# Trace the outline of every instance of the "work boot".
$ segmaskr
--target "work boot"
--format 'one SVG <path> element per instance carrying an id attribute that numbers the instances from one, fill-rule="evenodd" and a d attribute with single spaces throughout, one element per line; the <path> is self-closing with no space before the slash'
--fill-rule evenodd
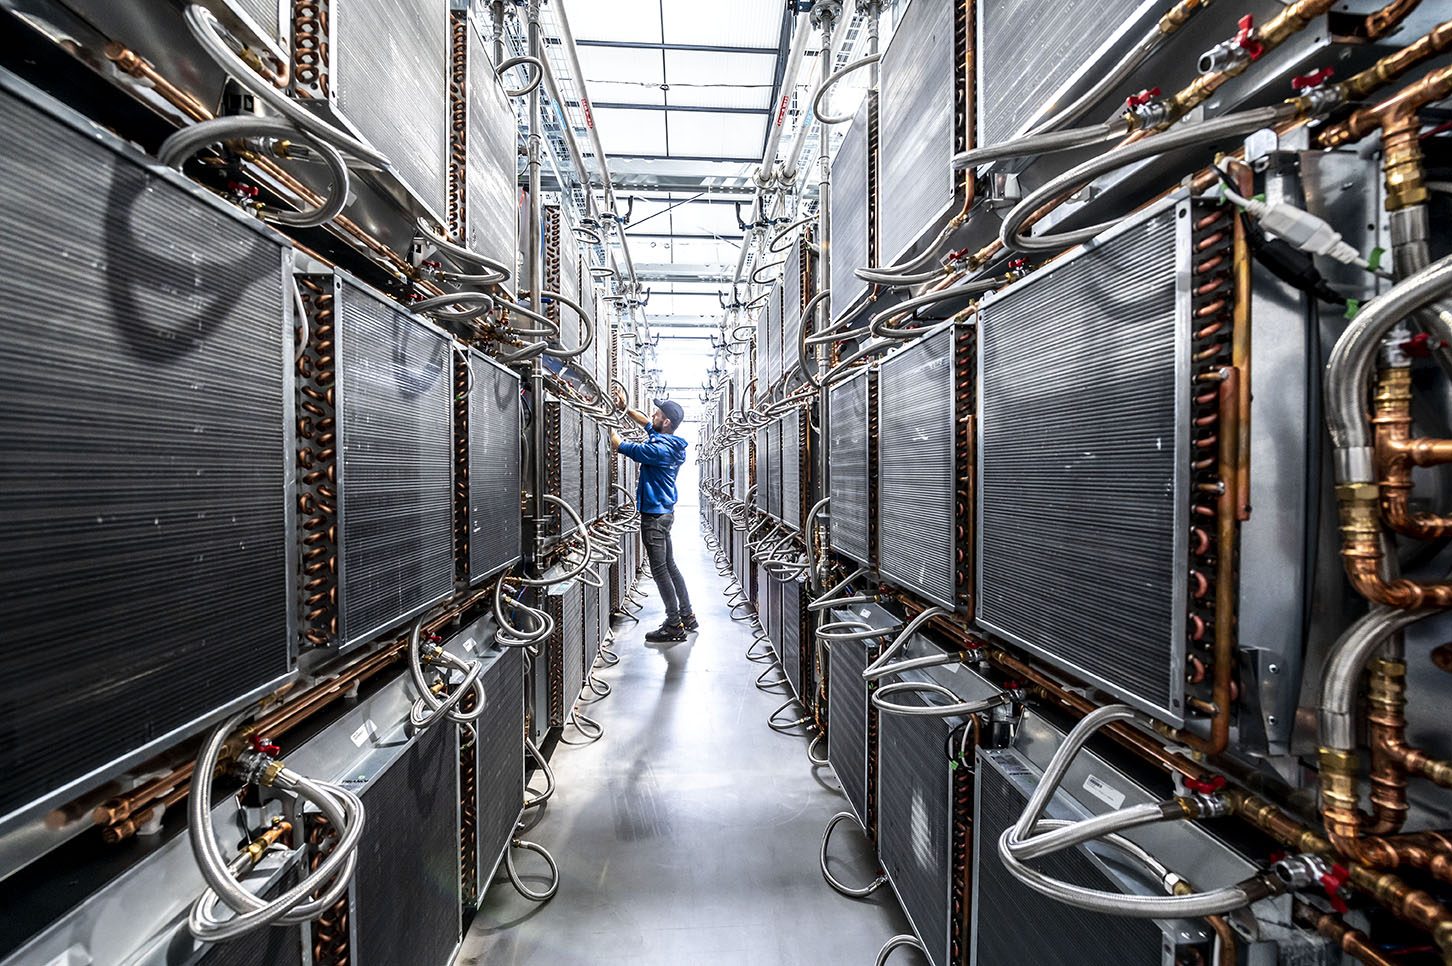
<path id="1" fill-rule="evenodd" d="M 681 642 L 687 639 L 686 629 L 680 620 L 664 622 L 659 628 L 646 633 L 645 640 L 650 643 Z"/>
<path id="2" fill-rule="evenodd" d="M 699 624 L 694 614 L 690 612 L 681 614 L 681 622 L 686 632 L 691 633 L 699 630 Z"/>

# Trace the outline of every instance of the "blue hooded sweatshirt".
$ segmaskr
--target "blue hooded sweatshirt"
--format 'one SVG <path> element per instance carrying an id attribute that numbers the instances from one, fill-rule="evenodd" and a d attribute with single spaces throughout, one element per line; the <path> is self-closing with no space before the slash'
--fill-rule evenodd
<path id="1" fill-rule="evenodd" d="M 641 464 L 637 492 L 637 502 L 640 512 L 650 514 L 662 514 L 672 512 L 677 499 L 676 477 L 680 466 L 684 464 L 688 441 L 673 434 L 660 432 L 647 425 L 648 438 L 644 442 L 622 441 L 619 447 L 619 453 Z"/>

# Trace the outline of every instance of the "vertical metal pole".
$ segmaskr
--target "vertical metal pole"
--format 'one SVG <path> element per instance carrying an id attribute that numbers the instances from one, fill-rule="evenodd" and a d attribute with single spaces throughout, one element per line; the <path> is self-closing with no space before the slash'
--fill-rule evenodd
<path id="1" fill-rule="evenodd" d="M 817 152 L 818 184 L 816 238 L 818 255 L 815 291 L 827 291 L 831 284 L 830 152 L 829 127 L 820 123 Z M 817 435 L 812 476 L 817 484 L 817 491 L 808 490 L 809 499 L 829 494 L 827 447 L 830 431 L 827 387 L 823 385 L 819 391 L 817 403 Z M 819 59 L 820 85 L 825 84 L 833 69 L 833 22 L 836 9 L 834 5 L 821 4 L 812 12 L 815 20 L 820 10 L 819 26 L 823 40 Z M 813 332 L 821 332 L 831 322 L 830 297 L 821 301 L 816 310 L 816 319 L 810 327 Z M 818 374 L 824 374 L 829 366 L 830 357 L 828 345 L 820 344 L 815 347 L 815 360 Z M 821 590 L 819 575 L 820 561 L 815 552 L 816 546 L 809 546 L 809 559 L 818 561 L 818 565 L 809 569 L 809 583 L 815 593 Z M 805 537 L 813 545 L 817 544 L 817 532 L 811 532 Z M 830 505 L 826 517 L 830 528 Z M 818 524 L 813 531 L 827 529 Z M 808 419 L 809 437 L 811 423 Z"/>
<path id="2" fill-rule="evenodd" d="M 537 84 L 528 96 L 528 133 L 527 156 L 528 200 L 526 242 L 529 252 L 529 271 L 528 284 L 531 307 L 542 312 L 541 294 L 543 290 L 544 270 L 542 247 L 542 136 L 540 88 Z M 531 362 L 530 384 L 534 415 L 531 430 L 531 461 L 533 469 L 533 489 L 531 502 L 533 558 L 537 576 L 543 568 L 546 508 L 544 493 L 547 478 L 544 374 L 542 357 L 536 356 Z M 541 0 L 529 0 L 527 7 L 527 42 L 529 56 L 544 60 L 540 18 Z"/>
<path id="3" fill-rule="evenodd" d="M 498 66 L 505 58 L 505 5 L 503 0 L 491 0 L 490 7 L 492 26 L 491 47 L 493 63 Z"/>

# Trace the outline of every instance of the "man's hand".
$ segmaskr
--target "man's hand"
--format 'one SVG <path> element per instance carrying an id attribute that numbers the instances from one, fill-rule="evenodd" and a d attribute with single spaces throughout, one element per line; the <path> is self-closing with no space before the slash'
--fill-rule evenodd
<path id="1" fill-rule="evenodd" d="M 609 444 L 612 452 L 617 452 L 622 441 L 622 438 L 618 432 L 612 428 L 609 435 Z"/>
<path id="2" fill-rule="evenodd" d="M 613 398 L 617 409 L 625 409 L 627 406 L 627 401 L 625 391 L 620 387 L 617 386 L 612 389 Z"/>

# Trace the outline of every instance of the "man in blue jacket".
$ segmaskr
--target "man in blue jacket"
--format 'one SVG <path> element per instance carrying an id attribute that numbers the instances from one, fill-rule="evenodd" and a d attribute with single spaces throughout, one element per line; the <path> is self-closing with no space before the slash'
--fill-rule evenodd
<path id="1" fill-rule="evenodd" d="M 654 579 L 659 590 L 665 611 L 665 620 L 661 627 L 645 634 L 646 640 L 653 643 L 685 641 L 688 632 L 698 630 L 683 577 L 674 558 L 670 533 L 673 520 L 673 509 L 677 499 L 676 476 L 686 457 L 687 441 L 673 433 L 683 420 L 683 408 L 671 400 L 655 399 L 655 412 L 650 417 L 629 407 L 623 391 L 615 388 L 615 404 L 648 431 L 644 442 L 625 441 L 612 429 L 610 437 L 611 449 L 641 464 L 636 497 L 642 520 L 641 533 Z"/>

